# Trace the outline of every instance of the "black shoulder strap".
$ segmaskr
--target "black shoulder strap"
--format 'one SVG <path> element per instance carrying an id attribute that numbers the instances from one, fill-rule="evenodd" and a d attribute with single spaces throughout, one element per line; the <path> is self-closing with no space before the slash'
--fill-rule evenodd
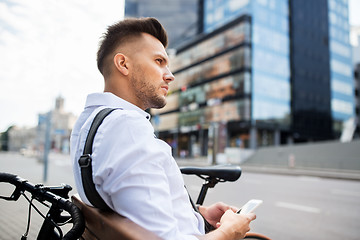
<path id="1" fill-rule="evenodd" d="M 97 191 L 94 184 L 92 176 L 92 157 L 91 159 L 93 141 L 97 130 L 103 121 L 106 116 L 116 109 L 109 108 L 105 108 L 98 113 L 95 117 L 91 125 L 85 144 L 83 154 L 78 161 L 81 171 L 81 175 L 84 191 L 87 198 L 93 206 L 102 210 L 107 210 L 105 211 L 111 210 L 101 197 Z"/>
<path id="2" fill-rule="evenodd" d="M 215 227 L 214 227 L 203 217 L 198 208 L 194 203 L 188 191 L 187 190 L 186 186 L 184 186 L 188 194 L 190 202 L 195 212 L 199 213 L 202 217 L 204 221 L 205 225 L 205 233 L 209 233 L 211 231 L 215 230 Z"/>

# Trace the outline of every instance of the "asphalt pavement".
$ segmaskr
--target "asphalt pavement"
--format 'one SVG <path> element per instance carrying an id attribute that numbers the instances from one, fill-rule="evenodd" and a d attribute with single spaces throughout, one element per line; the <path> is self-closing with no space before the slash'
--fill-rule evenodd
<path id="1" fill-rule="evenodd" d="M 0 209 L 1 213 L 0 222 L 0 240 L 15 239 L 19 239 L 25 233 L 27 224 L 28 209 L 29 203 L 22 197 L 18 202 L 10 202 L 0 199 Z M 1 172 L 7 172 L 19 175 L 23 178 L 28 179 L 34 183 L 40 183 L 44 182 L 44 165 L 35 158 L 23 156 L 17 153 L 8 153 L 0 152 L 0 160 Z M 356 180 L 360 180 L 360 173 L 355 171 L 336 171 L 325 169 L 302 169 L 280 168 L 275 168 L 260 166 L 247 166 L 242 164 L 243 173 L 267 173 L 279 175 L 291 175 L 312 176 L 339 179 Z M 61 183 L 66 183 L 74 187 L 74 182 L 72 174 L 70 158 L 68 155 L 58 154 L 51 154 L 48 170 L 46 185 L 57 185 Z M 31 226 L 28 239 L 36 239 L 37 233 L 42 223 L 42 219 L 33 209 L 32 214 Z M 196 158 L 194 159 L 176 159 L 180 166 L 188 165 L 197 166 L 207 166 L 211 165 L 206 158 Z M 0 194 L 6 193 L 10 193 L 9 184 L 0 183 Z M 43 206 L 36 204 L 40 209 L 45 210 Z M 76 190 L 73 190 L 70 195 L 74 194 Z"/>

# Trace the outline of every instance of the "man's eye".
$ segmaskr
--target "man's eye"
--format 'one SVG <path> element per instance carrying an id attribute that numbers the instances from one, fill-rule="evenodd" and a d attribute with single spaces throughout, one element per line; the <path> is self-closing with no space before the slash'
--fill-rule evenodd
<path id="1" fill-rule="evenodd" d="M 161 64 L 163 61 L 162 59 L 156 59 L 157 62 Z"/>

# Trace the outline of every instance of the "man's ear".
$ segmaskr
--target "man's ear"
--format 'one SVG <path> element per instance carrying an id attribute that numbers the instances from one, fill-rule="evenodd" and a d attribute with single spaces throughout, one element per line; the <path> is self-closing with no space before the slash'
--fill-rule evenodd
<path id="1" fill-rule="evenodd" d="M 125 55 L 121 53 L 118 53 L 114 56 L 113 61 L 115 66 L 118 71 L 124 75 L 128 75 L 129 72 L 128 67 L 128 59 Z"/>

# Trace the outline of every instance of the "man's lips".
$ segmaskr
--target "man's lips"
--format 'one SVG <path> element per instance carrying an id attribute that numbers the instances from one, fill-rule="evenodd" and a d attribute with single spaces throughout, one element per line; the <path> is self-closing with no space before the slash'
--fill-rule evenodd
<path id="1" fill-rule="evenodd" d="M 161 88 L 165 90 L 166 94 L 167 94 L 169 87 L 167 86 L 161 86 Z"/>

